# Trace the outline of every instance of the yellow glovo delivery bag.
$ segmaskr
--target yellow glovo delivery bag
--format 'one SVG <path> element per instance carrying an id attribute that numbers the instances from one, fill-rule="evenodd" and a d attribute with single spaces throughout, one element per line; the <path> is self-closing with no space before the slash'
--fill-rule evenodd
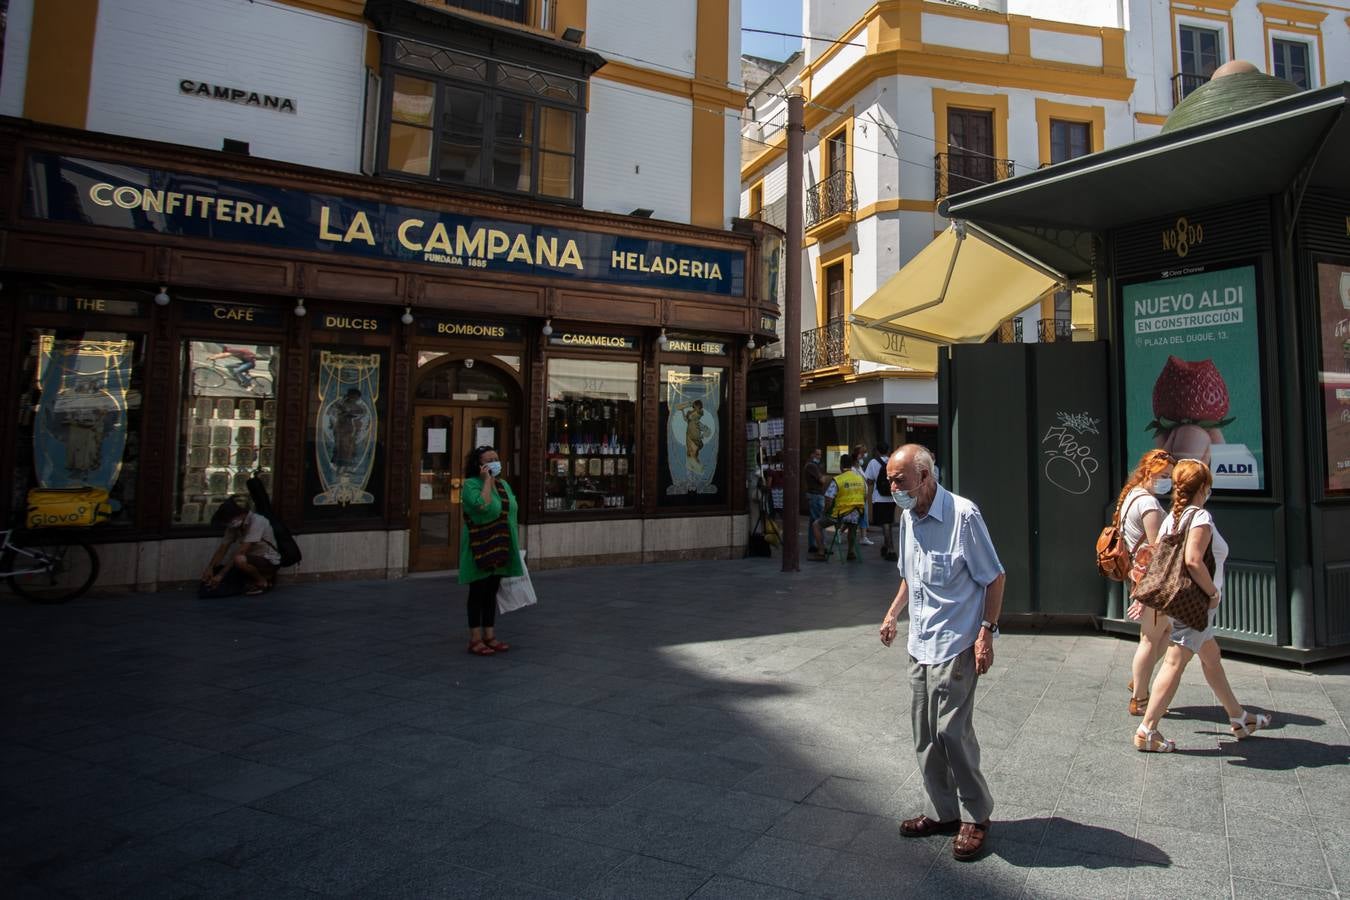
<path id="1" fill-rule="evenodd" d="M 30 490 L 27 495 L 27 511 L 26 526 L 31 529 L 61 527 L 74 527 L 89 526 L 107 520 L 113 512 L 113 506 L 108 502 L 109 494 L 106 489 L 93 487 L 75 487 L 71 488 L 43 488 Z"/>

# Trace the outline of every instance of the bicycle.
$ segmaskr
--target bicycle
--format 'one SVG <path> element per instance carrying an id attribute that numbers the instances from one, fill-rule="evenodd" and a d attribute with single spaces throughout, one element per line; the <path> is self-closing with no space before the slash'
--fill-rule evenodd
<path id="1" fill-rule="evenodd" d="M 48 604 L 62 603 L 83 595 L 92 586 L 99 572 L 99 557 L 84 536 L 69 530 L 44 530 L 23 532 L 23 539 L 16 537 L 17 529 L 6 529 L 0 533 L 0 576 L 5 578 L 16 593 L 34 602 Z"/>
<path id="2" fill-rule="evenodd" d="M 192 382 L 195 387 L 203 389 L 214 389 L 222 387 L 230 380 L 246 390 L 265 398 L 272 397 L 272 382 L 269 376 L 254 374 L 254 370 L 244 373 L 247 383 L 242 382 L 236 373 L 225 368 L 219 361 L 214 360 L 208 365 L 197 365 L 192 370 Z"/>

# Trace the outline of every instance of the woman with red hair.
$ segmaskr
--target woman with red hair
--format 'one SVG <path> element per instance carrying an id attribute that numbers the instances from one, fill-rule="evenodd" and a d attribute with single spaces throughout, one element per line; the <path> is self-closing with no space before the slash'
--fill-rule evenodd
<path id="1" fill-rule="evenodd" d="M 1230 718 L 1230 728 L 1235 738 L 1241 739 L 1271 725 L 1271 715 L 1248 713 L 1238 702 L 1226 677 L 1215 635 L 1215 622 L 1224 582 L 1224 566 L 1230 548 L 1215 526 L 1213 516 L 1204 507 L 1211 493 L 1213 480 L 1209 467 L 1199 460 L 1182 459 L 1173 468 L 1173 500 L 1171 514 L 1165 518 L 1159 531 L 1159 538 L 1185 530 L 1184 562 L 1194 583 L 1210 597 L 1208 622 L 1205 630 L 1197 630 L 1171 619 L 1170 643 L 1142 722 L 1133 738 L 1136 749 L 1145 752 L 1173 752 L 1176 748 L 1175 742 L 1164 738 L 1157 730 L 1157 725 L 1179 687 L 1184 670 L 1193 655 L 1200 655 L 1204 677 Z M 1212 571 L 1205 557 L 1211 550 L 1213 565 Z"/>
<path id="2" fill-rule="evenodd" d="M 1145 453 L 1120 492 L 1113 522 L 1120 530 L 1133 560 L 1143 563 L 1145 554 L 1140 554 L 1141 549 L 1155 543 L 1165 514 L 1163 506 L 1157 498 L 1170 493 L 1173 459 L 1166 450 L 1156 449 Z M 1169 617 L 1144 608 L 1138 601 L 1133 601 L 1127 611 L 1127 616 L 1140 624 L 1140 641 L 1133 658 L 1128 709 L 1131 715 L 1142 717 L 1149 703 L 1149 687 L 1156 664 L 1166 649 L 1170 623 Z M 1132 571 L 1130 587 L 1137 576 Z"/>

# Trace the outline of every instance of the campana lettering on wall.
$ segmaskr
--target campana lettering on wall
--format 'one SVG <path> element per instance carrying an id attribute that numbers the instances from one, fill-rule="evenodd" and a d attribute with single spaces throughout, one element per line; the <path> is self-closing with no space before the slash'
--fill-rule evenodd
<path id="1" fill-rule="evenodd" d="M 290 98 L 273 96 L 243 89 L 184 79 L 179 82 L 180 92 L 183 94 L 227 101 L 247 106 L 251 106 L 295 114 L 297 111 L 295 101 Z"/>

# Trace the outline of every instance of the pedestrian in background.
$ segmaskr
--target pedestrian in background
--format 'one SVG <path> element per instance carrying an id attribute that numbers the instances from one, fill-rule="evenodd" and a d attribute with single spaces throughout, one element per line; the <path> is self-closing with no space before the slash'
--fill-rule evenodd
<path id="1" fill-rule="evenodd" d="M 818 550 L 807 557 L 813 561 L 827 561 L 828 555 L 823 529 L 832 526 L 836 527 L 836 539 L 843 536 L 846 559 L 850 561 L 857 559 L 852 540 L 848 534 L 850 527 L 856 531 L 862 518 L 866 495 L 865 486 L 862 477 L 858 474 L 848 453 L 840 456 L 841 473 L 830 480 L 824 494 L 822 515 L 811 525 L 813 541 Z"/>
<path id="2" fill-rule="evenodd" d="M 1176 748 L 1175 742 L 1158 733 L 1157 726 L 1179 686 L 1185 667 L 1193 656 L 1199 654 L 1205 680 L 1230 717 L 1230 729 L 1236 739 L 1241 739 L 1271 725 L 1271 715 L 1248 713 L 1238 702 L 1224 671 L 1215 633 L 1215 622 L 1224 584 L 1224 566 L 1229 553 L 1229 546 L 1217 529 L 1212 514 L 1204 508 L 1212 491 L 1213 477 L 1206 463 L 1193 459 L 1181 459 L 1173 468 L 1173 499 L 1171 514 L 1166 516 L 1159 530 L 1159 539 L 1186 529 L 1184 563 L 1194 583 L 1210 597 L 1207 627 L 1202 632 L 1171 619 L 1170 644 L 1157 677 L 1144 718 L 1133 739 L 1136 749 L 1145 752 L 1173 752 Z M 1213 571 L 1207 565 L 1205 553 L 1212 549 Z"/>
<path id="3" fill-rule="evenodd" d="M 517 525 L 517 503 L 511 488 L 500 476 L 502 466 L 495 448 L 482 445 L 468 453 L 461 493 L 462 519 L 458 581 L 469 586 L 467 605 L 469 636 L 468 653 L 485 656 L 508 651 L 511 645 L 496 639 L 495 629 L 498 591 L 502 577 L 521 576 L 524 571 L 521 561 Z"/>
<path id="4" fill-rule="evenodd" d="M 879 442 L 864 471 L 864 477 L 869 489 L 871 500 L 871 524 L 880 528 L 883 540 L 881 554 L 883 560 L 895 561 L 897 558 L 894 552 L 892 537 L 892 529 L 895 513 L 895 504 L 891 496 L 885 472 L 886 462 L 890 454 L 889 445 Z"/>
<path id="5" fill-rule="evenodd" d="M 916 754 L 929 802 L 925 812 L 900 824 L 900 833 L 907 838 L 954 834 L 953 857 L 964 862 L 980 855 L 990 826 L 993 799 L 980 769 L 980 750 L 973 726 L 976 681 L 993 664 L 993 645 L 1003 598 L 1005 574 L 977 505 L 947 491 L 937 483 L 931 450 L 911 443 L 898 449 L 887 462 L 888 483 L 899 514 L 897 533 L 900 586 L 879 630 L 882 643 L 889 648 L 897 633 L 898 617 L 908 604 L 910 615 L 908 643 L 912 697 L 911 715 Z"/>
<path id="6" fill-rule="evenodd" d="M 863 545 L 874 545 L 868 534 L 871 523 L 871 485 L 866 483 L 866 446 L 859 444 L 854 446 L 852 452 L 853 470 L 865 483 L 865 493 L 864 504 L 860 524 L 860 538 L 859 543 Z"/>
<path id="7" fill-rule="evenodd" d="M 1172 457 L 1166 450 L 1156 449 L 1143 454 L 1134 471 L 1121 490 L 1114 518 L 1134 562 L 1146 562 L 1148 551 L 1156 542 L 1165 511 L 1159 497 L 1165 497 L 1171 490 Z M 1127 617 L 1140 623 L 1140 640 L 1132 661 L 1132 677 L 1127 689 L 1131 691 L 1128 709 L 1130 715 L 1143 716 L 1148 705 L 1150 684 L 1156 665 L 1167 648 L 1171 624 L 1169 617 L 1133 601 L 1127 610 Z M 1126 587 L 1131 590 L 1138 577 L 1133 571 Z"/>
<path id="8" fill-rule="evenodd" d="M 808 552 L 813 554 L 819 552 L 815 542 L 815 522 L 824 514 L 824 490 L 828 480 L 821 465 L 822 455 L 820 448 L 812 448 L 807 463 L 803 468 L 802 481 L 808 504 Z M 796 528 L 796 523 L 784 523 L 789 527 Z"/>

